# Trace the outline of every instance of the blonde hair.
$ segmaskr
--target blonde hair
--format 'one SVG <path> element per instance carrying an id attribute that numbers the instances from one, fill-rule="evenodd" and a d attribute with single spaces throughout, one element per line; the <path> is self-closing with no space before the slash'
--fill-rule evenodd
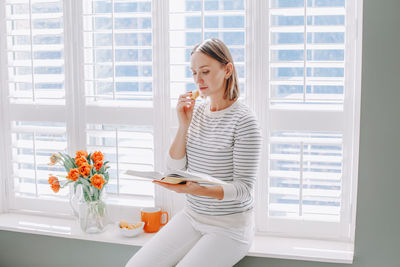
<path id="1" fill-rule="evenodd" d="M 232 63 L 233 68 L 230 77 L 226 79 L 225 86 L 224 99 L 234 100 L 238 98 L 240 94 L 239 84 L 238 81 L 238 77 L 232 56 L 229 50 L 225 44 L 220 40 L 216 38 L 212 38 L 203 41 L 195 46 L 190 54 L 192 55 L 196 52 L 201 52 L 213 58 L 219 62 L 224 66 L 228 64 L 228 63 Z"/>

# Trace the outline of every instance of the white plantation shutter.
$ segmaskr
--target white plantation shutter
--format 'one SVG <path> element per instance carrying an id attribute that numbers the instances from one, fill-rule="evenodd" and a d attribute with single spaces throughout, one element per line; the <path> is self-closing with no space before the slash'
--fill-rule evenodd
<path id="1" fill-rule="evenodd" d="M 0 38 L 0 84 L 5 89 L 0 92 L 3 113 L 0 145 L 6 150 L 2 155 L 2 174 L 8 177 L 6 185 L 8 209 L 43 211 L 53 213 L 72 213 L 68 203 L 69 189 L 53 194 L 47 182 L 48 174 L 65 174 L 63 168 L 47 166 L 49 158 L 56 150 L 72 153 L 78 150 L 103 151 L 110 164 L 110 180 L 106 190 L 109 201 L 117 206 L 115 210 L 156 204 L 174 214 L 183 202 L 145 180 L 123 174 L 127 169 L 164 171 L 165 155 L 175 134 L 177 124 L 175 110 L 177 97 L 183 92 L 196 89 L 190 68 L 190 53 L 194 45 L 208 38 L 216 37 L 224 41 L 232 53 L 238 73 L 242 96 L 260 119 L 264 143 L 257 188 L 256 215 L 258 232 L 277 235 L 348 240 L 354 238 L 355 199 L 357 172 L 360 89 L 360 41 L 357 33 L 359 8 L 357 0 L 273 0 L 267 1 L 231 0 L 7 0 L 0 4 L 0 31 L 5 38 Z"/>
<path id="2" fill-rule="evenodd" d="M 323 104 L 319 108 L 326 108 L 330 105 L 342 106 L 344 98 L 344 67 L 345 37 L 345 16 L 346 12 L 344 0 L 318 1 L 307 0 L 283 1 L 276 0 L 272 2 L 269 10 L 270 26 L 269 32 L 270 40 L 270 96 L 271 104 L 278 105 L 312 104 L 316 105 Z"/>
<path id="3" fill-rule="evenodd" d="M 47 182 L 49 174 L 66 174 L 62 168 L 47 165 L 50 156 L 57 151 L 73 153 L 79 149 L 104 151 L 105 160 L 110 160 L 110 185 L 106 188 L 108 197 L 113 203 L 133 206 L 154 205 L 155 195 L 153 183 L 123 174 L 126 169 L 133 168 L 141 170 L 160 169 L 160 163 L 156 166 L 155 143 L 154 139 L 163 136 L 162 130 L 155 134 L 153 128 L 159 126 L 162 116 L 155 122 L 153 108 L 153 70 L 152 1 L 77 1 L 9 0 L 4 7 L 7 34 L 8 94 L 9 126 L 7 130 L 9 147 L 8 173 L 12 179 L 10 185 L 11 190 L 9 208 L 70 213 L 68 202 L 69 190 L 61 190 L 57 195 L 52 192 Z M 60 201 L 45 201 L 49 198 Z"/>
<path id="4" fill-rule="evenodd" d="M 65 103 L 64 97 L 65 93 L 64 82 L 64 62 L 63 45 L 64 41 L 63 20 L 63 1 L 59 0 L 38 1 L 6 0 L 7 35 L 8 77 L 9 96 L 12 103 L 44 103 L 61 104 Z"/>
<path id="5" fill-rule="evenodd" d="M 64 190 L 56 195 L 52 192 L 47 181 L 49 174 L 62 174 L 63 170 L 57 167 L 53 168 L 47 165 L 50 156 L 57 151 L 67 151 L 68 141 L 66 114 L 64 41 L 65 37 L 64 28 L 64 6 L 62 0 L 3 0 L 1 9 L 5 18 L 4 32 L 5 50 L 0 52 L 5 56 L 7 65 L 1 68 L 7 70 L 4 81 L 5 88 L 3 101 L 6 120 L 2 128 L 5 132 L 5 146 L 6 172 L 9 178 L 8 183 L 10 192 L 8 202 L 8 209 L 15 209 L 57 211 L 61 206 L 66 207 L 69 190 Z"/>
<path id="6" fill-rule="evenodd" d="M 58 165 L 52 168 L 48 165 L 50 156 L 56 151 L 66 152 L 67 145 L 66 130 L 65 123 L 43 122 L 29 122 L 17 121 L 12 123 L 11 129 L 12 133 L 12 155 L 14 191 L 16 196 L 40 198 L 44 197 L 48 198 L 65 197 L 68 195 L 68 190 L 61 190 L 57 196 L 53 192 L 49 186 L 48 181 L 49 173 L 56 175 L 65 175 L 65 169 Z"/>
<path id="7" fill-rule="evenodd" d="M 152 34 L 151 1 L 126 1 L 110 0 L 106 1 L 86 0 L 84 4 L 84 35 L 85 57 L 85 88 L 87 103 L 110 101 L 136 100 L 151 104 L 152 92 Z"/>
<path id="8" fill-rule="evenodd" d="M 153 203 L 155 195 L 154 186 L 149 180 L 145 180 L 123 174 L 127 169 L 144 170 L 152 170 L 156 169 L 155 162 L 154 130 L 155 124 L 153 117 L 153 48 L 152 25 L 152 1 L 144 1 L 107 0 L 109 1 L 85 0 L 83 4 L 83 25 L 85 109 L 86 119 L 85 123 L 86 147 L 89 151 L 103 150 L 105 160 L 110 161 L 110 179 L 109 184 L 106 188 L 108 195 L 114 198 L 132 197 Z"/>
<path id="9" fill-rule="evenodd" d="M 268 82 L 267 104 L 262 107 L 263 112 L 266 146 L 265 156 L 261 173 L 267 177 L 261 198 L 264 211 L 259 229 L 269 233 L 308 237 L 323 237 L 347 240 L 351 238 L 350 228 L 352 209 L 352 202 L 350 196 L 352 188 L 352 160 L 354 156 L 354 113 L 353 104 L 355 91 L 354 76 L 355 61 L 353 52 L 354 46 L 354 31 L 350 26 L 354 24 L 353 6 L 343 0 L 273 0 L 266 5 L 263 12 L 268 18 L 266 27 L 268 35 L 263 50 L 269 53 L 264 55 L 269 67 L 264 68 Z"/>
<path id="10" fill-rule="evenodd" d="M 87 147 L 89 151 L 94 151 L 101 150 L 106 155 L 106 160 L 110 161 L 109 166 L 110 166 L 109 173 L 112 178 L 106 188 L 107 193 L 130 196 L 135 195 L 154 199 L 154 189 L 151 183 L 147 179 L 139 178 L 134 178 L 123 173 L 128 169 L 141 170 L 146 170 L 150 171 L 154 170 L 154 161 L 153 132 L 151 127 L 129 126 L 119 125 L 119 126 L 96 124 L 89 124 L 87 128 Z"/>
<path id="11" fill-rule="evenodd" d="M 170 49 L 170 78 L 171 96 L 172 100 L 176 100 L 182 93 L 196 89 L 190 68 L 190 54 L 194 46 L 203 40 L 215 37 L 221 39 L 229 48 L 234 60 L 238 75 L 242 96 L 244 96 L 245 88 L 244 84 L 245 70 L 244 66 L 245 58 L 245 0 L 223 0 L 218 1 L 204 0 L 179 0 L 170 5 L 169 19 Z M 174 107 L 177 101 L 172 101 Z"/>
<path id="12" fill-rule="evenodd" d="M 343 153 L 342 142 L 343 144 L 342 136 L 338 134 L 328 134 L 312 132 L 308 133 L 302 132 L 282 132 L 276 131 L 271 133 L 269 157 L 270 158 L 268 199 L 269 205 L 268 213 L 269 217 L 296 219 L 326 221 L 339 222 L 340 218 L 342 179 L 342 163 Z"/>

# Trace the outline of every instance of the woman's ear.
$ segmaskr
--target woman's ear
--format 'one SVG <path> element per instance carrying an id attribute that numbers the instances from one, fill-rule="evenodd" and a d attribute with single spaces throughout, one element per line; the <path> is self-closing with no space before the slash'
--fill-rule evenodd
<path id="1" fill-rule="evenodd" d="M 225 74 L 225 79 L 229 79 L 227 78 L 231 77 L 233 70 L 233 64 L 230 62 L 225 65 L 226 76 Z"/>

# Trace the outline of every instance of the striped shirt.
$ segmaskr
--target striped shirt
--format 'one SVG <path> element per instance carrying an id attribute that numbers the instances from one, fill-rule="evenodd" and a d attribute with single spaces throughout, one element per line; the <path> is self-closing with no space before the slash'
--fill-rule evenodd
<path id="1" fill-rule="evenodd" d="M 262 140 L 257 119 L 249 108 L 243 103 L 237 101 L 229 107 L 221 111 L 211 112 L 209 103 L 203 103 L 196 105 L 191 123 L 188 131 L 186 143 L 186 157 L 175 163 L 175 168 L 186 168 L 190 172 L 204 173 L 221 180 L 226 181 L 227 185 L 222 185 L 224 192 L 224 198 L 220 200 L 213 198 L 188 194 L 186 196 L 186 206 L 197 214 L 220 216 L 241 213 L 252 210 L 254 203 L 254 190 L 260 155 Z"/>

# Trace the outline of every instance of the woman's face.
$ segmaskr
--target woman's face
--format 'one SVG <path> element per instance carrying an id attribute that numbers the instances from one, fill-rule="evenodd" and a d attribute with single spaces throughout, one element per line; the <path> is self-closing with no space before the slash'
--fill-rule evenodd
<path id="1" fill-rule="evenodd" d="M 194 80 L 199 89 L 202 96 L 206 96 L 219 95 L 223 96 L 224 90 L 225 79 L 227 75 L 226 66 L 224 66 L 219 62 L 213 58 L 201 52 L 195 52 L 191 57 L 191 68 Z"/>

